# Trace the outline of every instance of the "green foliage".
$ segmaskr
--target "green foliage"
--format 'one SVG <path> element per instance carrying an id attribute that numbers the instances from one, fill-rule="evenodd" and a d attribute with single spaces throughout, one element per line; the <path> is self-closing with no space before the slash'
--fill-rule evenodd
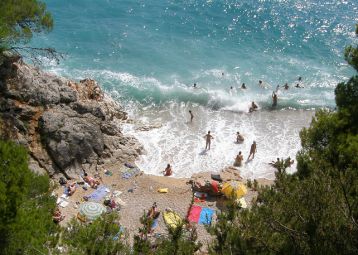
<path id="1" fill-rule="evenodd" d="M 33 33 L 46 32 L 50 31 L 53 26 L 53 20 L 50 13 L 46 11 L 46 5 L 42 2 L 38 0 L 0 0 L 0 49 L 4 50 L 10 46 L 20 42 L 26 42 L 32 37 Z"/>
<path id="2" fill-rule="evenodd" d="M 52 215 L 55 205 L 55 200 L 50 195 L 51 190 L 49 184 L 49 180 L 47 176 L 37 176 L 28 169 L 27 160 L 27 151 L 22 147 L 10 142 L 0 141 L 0 234 L 0 254 L 25 254 L 48 253 L 48 250 L 56 243 L 58 227 L 52 222 Z"/>
<path id="3" fill-rule="evenodd" d="M 178 226 L 174 229 L 168 228 L 169 237 L 163 238 L 157 240 L 158 244 L 155 250 L 154 254 L 164 255 L 168 254 L 179 255 L 187 255 L 194 254 L 198 250 L 199 250 L 202 245 L 197 242 L 197 236 L 196 227 L 190 226 L 188 222 L 184 222 Z"/>
<path id="4" fill-rule="evenodd" d="M 153 220 L 144 213 L 140 220 L 141 220 L 142 226 L 139 230 L 139 234 L 134 237 L 133 254 L 137 254 L 140 255 L 144 254 L 149 255 L 165 255 L 169 254 L 176 255 L 188 255 L 193 254 L 201 248 L 202 244 L 197 242 L 197 235 L 196 228 L 192 226 L 187 222 L 184 221 L 175 228 L 167 227 L 168 235 L 157 237 L 151 236 L 151 227 Z"/>
<path id="5" fill-rule="evenodd" d="M 66 249 L 66 254 L 71 254 L 75 255 L 79 254 L 98 255 L 127 254 L 129 253 L 128 246 L 121 238 L 122 232 L 120 232 L 120 227 L 118 221 L 118 214 L 112 213 L 97 219 L 90 224 L 83 224 L 73 218 L 64 231 L 63 236 L 62 244 Z"/>
<path id="6" fill-rule="evenodd" d="M 345 50 L 345 58 L 348 63 L 357 71 L 358 71 L 358 48 L 355 46 L 348 46 Z M 356 24 L 356 28 L 355 32 L 357 36 L 358 34 L 358 24 Z"/>

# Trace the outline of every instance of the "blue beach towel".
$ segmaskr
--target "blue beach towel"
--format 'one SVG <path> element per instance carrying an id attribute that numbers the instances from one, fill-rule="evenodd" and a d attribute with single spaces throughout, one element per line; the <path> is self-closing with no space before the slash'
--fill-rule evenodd
<path id="1" fill-rule="evenodd" d="M 200 224 L 204 224 L 208 225 L 211 224 L 213 213 L 214 215 L 214 210 L 210 208 L 202 208 L 202 210 L 200 214 L 199 223 Z"/>
<path id="2" fill-rule="evenodd" d="M 154 219 L 152 223 L 151 229 L 154 230 L 158 225 L 158 223 L 159 217 L 155 219 Z"/>
<path id="3" fill-rule="evenodd" d="M 138 175 L 140 172 L 141 171 L 137 168 L 126 168 L 122 170 L 122 178 L 125 179 L 129 179 L 134 176 Z"/>
<path id="4" fill-rule="evenodd" d="M 97 201 L 97 202 L 104 198 L 105 197 L 107 192 L 106 191 L 107 187 L 102 185 L 98 186 L 96 190 L 88 196 L 87 196 L 89 200 Z"/>

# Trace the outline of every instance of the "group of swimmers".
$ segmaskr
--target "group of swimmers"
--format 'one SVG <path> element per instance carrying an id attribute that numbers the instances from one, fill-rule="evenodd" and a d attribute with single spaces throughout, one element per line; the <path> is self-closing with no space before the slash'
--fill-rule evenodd
<path id="1" fill-rule="evenodd" d="M 272 107 L 277 107 L 278 97 L 277 93 L 280 87 L 280 85 L 277 85 L 276 90 L 277 91 L 273 91 L 272 96 Z M 250 113 L 257 110 L 259 108 L 253 100 L 252 103 L 249 109 L 249 113 Z M 300 84 L 302 81 L 302 77 L 298 77 L 298 83 L 293 87 L 298 88 L 303 88 L 305 87 Z M 259 81 L 258 85 L 263 88 L 267 88 L 267 86 L 262 82 L 264 81 L 260 80 Z M 288 90 L 290 86 L 289 87 L 288 83 L 284 83 L 286 84 L 282 86 L 284 90 Z M 243 89 L 247 89 L 245 82 L 244 84 L 243 82 L 240 88 Z M 197 84 L 195 83 L 194 82 L 193 88 L 197 88 Z M 232 85 L 230 88 L 230 91 L 234 89 L 234 88 Z M 192 115 L 191 120 L 192 122 L 193 116 L 190 110 L 189 113 Z M 224 76 L 224 73 L 222 73 L 222 76 Z"/>

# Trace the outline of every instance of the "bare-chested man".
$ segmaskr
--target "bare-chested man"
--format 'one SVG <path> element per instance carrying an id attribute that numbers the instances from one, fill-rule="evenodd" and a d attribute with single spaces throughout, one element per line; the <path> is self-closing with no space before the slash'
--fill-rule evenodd
<path id="1" fill-rule="evenodd" d="M 255 154 L 257 150 L 256 146 L 256 142 L 254 141 L 253 140 L 253 144 L 252 144 L 250 149 L 250 153 L 247 160 L 249 160 L 251 155 L 252 155 L 252 159 L 254 159 Z"/>
<path id="2" fill-rule="evenodd" d="M 210 134 L 210 131 L 208 131 L 208 132 L 204 137 L 206 140 L 206 145 L 205 150 L 210 150 L 211 140 L 215 138 Z"/>

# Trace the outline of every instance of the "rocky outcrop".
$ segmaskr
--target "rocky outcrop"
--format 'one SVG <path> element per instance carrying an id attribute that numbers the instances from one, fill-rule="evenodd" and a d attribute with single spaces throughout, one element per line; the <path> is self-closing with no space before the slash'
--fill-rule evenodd
<path id="1" fill-rule="evenodd" d="M 50 176 L 61 173 L 67 177 L 79 173 L 81 168 L 100 165 L 134 161 L 143 149 L 134 137 L 124 135 L 121 131 L 121 121 L 126 120 L 127 116 L 119 104 L 105 94 L 94 80 L 87 79 L 76 82 L 44 72 L 21 62 L 19 58 L 7 58 L 0 66 L 0 130 L 3 137 L 10 138 L 28 147 L 30 154 L 30 166 L 36 171 L 42 172 L 46 171 Z"/>

